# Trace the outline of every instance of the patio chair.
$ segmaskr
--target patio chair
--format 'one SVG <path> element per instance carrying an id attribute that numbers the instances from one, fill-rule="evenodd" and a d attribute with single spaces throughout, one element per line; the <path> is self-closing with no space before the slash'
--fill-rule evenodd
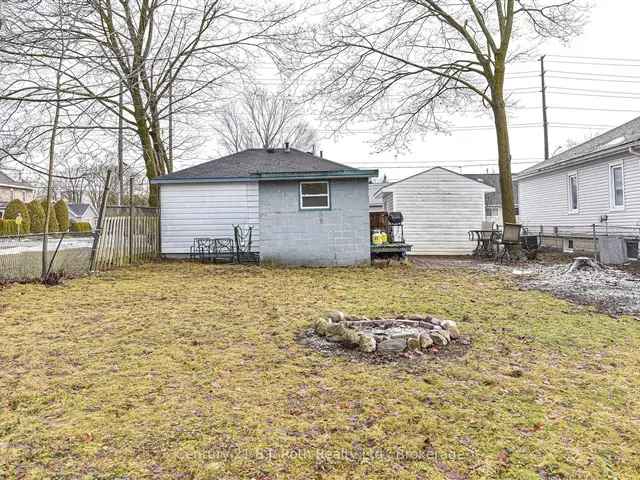
<path id="1" fill-rule="evenodd" d="M 490 221 L 482 221 L 481 224 L 481 230 L 486 231 L 490 230 L 494 230 L 494 222 Z"/>
<path id="2" fill-rule="evenodd" d="M 247 262 L 258 262 L 259 258 L 258 254 L 251 251 L 252 245 L 252 236 L 253 226 L 247 226 L 243 227 L 239 225 L 234 225 L 234 237 L 236 249 L 236 259 L 238 263 Z"/>
<path id="3" fill-rule="evenodd" d="M 496 242 L 497 246 L 496 259 L 503 263 L 505 258 L 509 261 L 513 260 L 512 250 L 518 248 L 520 244 L 522 225 L 505 223 L 503 227 L 503 231 L 500 240 Z M 500 246 L 502 246 L 502 253 L 500 253 Z"/>
<path id="4" fill-rule="evenodd" d="M 212 243 L 212 247 L 211 249 L 212 253 L 211 258 L 214 263 L 218 261 L 227 262 L 232 262 L 235 258 L 234 239 L 230 238 L 214 238 Z"/>
<path id="5" fill-rule="evenodd" d="M 195 237 L 193 243 L 190 248 L 190 259 L 204 261 L 211 254 L 212 239 L 207 237 Z"/>

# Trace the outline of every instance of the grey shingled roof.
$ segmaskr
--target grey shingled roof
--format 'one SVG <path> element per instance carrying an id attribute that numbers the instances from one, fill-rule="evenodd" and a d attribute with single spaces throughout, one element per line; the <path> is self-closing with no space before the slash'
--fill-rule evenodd
<path id="1" fill-rule="evenodd" d="M 615 146 L 640 140 L 640 116 L 632 120 L 567 150 L 555 155 L 549 159 L 539 163 L 518 173 L 517 177 L 529 175 L 538 171 L 551 169 L 565 162 Z"/>
<path id="2" fill-rule="evenodd" d="M 68 208 L 70 213 L 74 216 L 80 218 L 84 216 L 84 215 L 90 207 L 90 204 L 84 203 L 68 203 Z"/>
<path id="3" fill-rule="evenodd" d="M 20 182 L 15 180 L 5 173 L 0 170 L 0 185 L 7 185 L 13 187 L 33 190 L 33 187 L 29 184 L 24 182 Z"/>
<path id="4" fill-rule="evenodd" d="M 250 149 L 229 155 L 153 179 L 152 182 L 162 183 L 168 181 L 207 179 L 255 179 L 264 174 L 283 174 L 337 172 L 350 172 L 354 174 L 365 174 L 366 170 L 360 170 L 341 164 L 292 148 L 288 152 L 281 148 L 275 149 Z"/>
<path id="5" fill-rule="evenodd" d="M 485 202 L 487 206 L 500 206 L 502 202 L 501 197 L 501 193 L 500 178 L 499 174 L 489 174 L 485 173 L 483 174 L 464 174 L 465 177 L 478 181 L 494 188 L 495 192 L 489 192 L 485 194 Z M 518 184 L 513 181 L 513 193 L 516 206 L 518 202 Z"/>

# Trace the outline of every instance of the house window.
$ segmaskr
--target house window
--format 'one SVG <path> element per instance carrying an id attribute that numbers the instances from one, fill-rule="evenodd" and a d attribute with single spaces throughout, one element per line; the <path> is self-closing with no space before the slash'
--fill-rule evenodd
<path id="1" fill-rule="evenodd" d="M 498 218 L 500 213 L 500 207 L 488 206 L 485 209 L 485 216 L 488 218 Z"/>
<path id="2" fill-rule="evenodd" d="M 635 260 L 639 260 L 639 244 L 640 242 L 636 241 L 627 241 L 626 244 L 627 254 L 627 258 Z"/>
<path id="3" fill-rule="evenodd" d="M 620 209 L 624 208 L 624 181 L 623 164 L 615 164 L 610 166 L 610 205 L 612 209 Z"/>
<path id="4" fill-rule="evenodd" d="M 330 196 L 329 181 L 320 181 L 318 182 L 300 182 L 300 209 L 330 209 Z"/>
<path id="5" fill-rule="evenodd" d="M 565 239 L 564 244 L 564 249 L 563 249 L 565 253 L 573 253 L 574 251 L 574 240 L 572 239 Z"/>
<path id="6" fill-rule="evenodd" d="M 578 199 L 578 180 L 577 173 L 572 173 L 567 176 L 568 182 L 568 194 L 569 212 L 577 212 L 579 208 Z"/>

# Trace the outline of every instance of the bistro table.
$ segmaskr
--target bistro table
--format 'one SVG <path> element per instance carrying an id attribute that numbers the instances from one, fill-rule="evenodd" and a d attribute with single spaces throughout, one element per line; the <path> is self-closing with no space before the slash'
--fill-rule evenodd
<path id="1" fill-rule="evenodd" d="M 473 252 L 473 255 L 479 257 L 483 256 L 488 257 L 492 257 L 495 255 L 495 251 L 494 247 L 500 236 L 500 230 L 469 230 L 469 241 L 476 241 L 476 247 Z"/>

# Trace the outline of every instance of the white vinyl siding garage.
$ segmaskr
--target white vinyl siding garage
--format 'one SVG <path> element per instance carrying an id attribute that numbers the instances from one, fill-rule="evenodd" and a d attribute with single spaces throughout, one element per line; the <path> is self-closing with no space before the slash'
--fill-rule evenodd
<path id="1" fill-rule="evenodd" d="M 253 225 L 253 251 L 259 251 L 259 191 L 257 182 L 225 182 L 223 183 L 196 183 L 164 184 L 160 185 L 161 216 L 161 249 L 164 254 L 188 254 L 195 237 L 233 237 L 233 225 Z"/>
<path id="2" fill-rule="evenodd" d="M 485 213 L 485 193 L 495 191 L 491 187 L 443 168 L 437 167 L 386 187 L 383 191 L 392 193 L 393 200 L 388 204 L 385 197 L 385 205 L 391 204 L 394 211 L 402 212 L 404 219 L 404 232 L 406 243 L 413 245 L 411 255 L 470 255 L 476 245 L 468 239 L 468 231 L 481 228 Z"/>

